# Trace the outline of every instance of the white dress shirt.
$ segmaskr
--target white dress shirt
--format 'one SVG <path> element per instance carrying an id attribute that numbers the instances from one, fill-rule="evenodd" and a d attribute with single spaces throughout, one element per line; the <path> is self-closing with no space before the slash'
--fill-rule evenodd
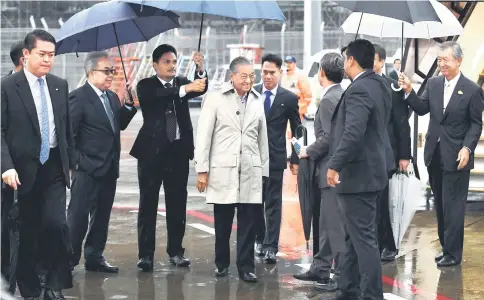
<path id="1" fill-rule="evenodd" d="M 270 105 L 272 108 L 272 105 L 275 99 L 277 93 L 278 85 L 277 85 L 272 89 L 270 90 L 272 94 L 270 97 Z M 264 103 L 266 96 L 265 92 L 268 90 L 263 84 L 262 92 L 261 97 L 262 95 L 263 100 L 262 98 L 263 103 Z"/>
<path id="2" fill-rule="evenodd" d="M 34 75 L 25 68 L 23 68 L 25 74 L 27 79 L 36 108 L 39 125 L 40 132 L 42 132 L 42 118 L 41 114 L 42 110 L 42 103 L 40 87 L 39 78 Z M 49 140 L 50 148 L 55 148 L 58 144 L 56 133 L 56 129 L 54 119 L 53 107 L 47 81 L 45 76 L 40 77 L 44 80 L 44 92 L 46 97 L 49 125 Z"/>
<path id="3" fill-rule="evenodd" d="M 444 86 L 443 105 L 443 111 L 445 112 L 446 107 L 447 107 L 451 97 L 453 93 L 457 83 L 460 78 L 461 74 L 460 71 L 454 78 L 449 81 L 445 78 L 444 81 Z"/>

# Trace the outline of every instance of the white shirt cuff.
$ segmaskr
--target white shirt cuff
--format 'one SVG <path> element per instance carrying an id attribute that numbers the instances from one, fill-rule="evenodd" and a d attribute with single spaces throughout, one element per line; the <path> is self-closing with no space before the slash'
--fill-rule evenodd
<path id="1" fill-rule="evenodd" d="M 199 78 L 205 78 L 207 75 L 206 71 L 204 69 L 203 73 L 201 73 L 197 71 L 197 74 Z"/>
<path id="2" fill-rule="evenodd" d="M 133 106 L 124 105 L 124 107 L 126 107 L 130 112 L 133 108 Z"/>
<path id="3" fill-rule="evenodd" d="M 184 85 L 180 87 L 179 92 L 179 97 L 181 98 L 185 97 L 187 93 L 186 94 L 185 85 Z"/>

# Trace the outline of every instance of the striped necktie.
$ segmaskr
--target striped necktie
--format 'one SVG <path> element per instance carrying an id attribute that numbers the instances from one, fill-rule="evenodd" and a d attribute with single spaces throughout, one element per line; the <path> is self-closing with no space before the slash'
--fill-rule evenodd
<path id="1" fill-rule="evenodd" d="M 49 121 L 48 108 L 47 99 L 44 88 L 45 84 L 43 78 L 39 78 L 38 80 L 40 88 L 41 102 L 41 144 L 40 155 L 39 159 L 41 164 L 43 164 L 48 160 L 50 152 L 50 138 L 49 133 L 50 135 Z"/>

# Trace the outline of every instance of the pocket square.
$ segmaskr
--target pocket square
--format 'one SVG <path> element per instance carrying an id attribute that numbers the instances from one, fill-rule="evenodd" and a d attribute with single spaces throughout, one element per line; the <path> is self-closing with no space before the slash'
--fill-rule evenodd
<path id="1" fill-rule="evenodd" d="M 54 90 L 58 91 L 60 89 L 57 88 Z"/>
<path id="2" fill-rule="evenodd" d="M 463 95 L 463 91 L 460 90 L 457 92 L 459 95 Z"/>

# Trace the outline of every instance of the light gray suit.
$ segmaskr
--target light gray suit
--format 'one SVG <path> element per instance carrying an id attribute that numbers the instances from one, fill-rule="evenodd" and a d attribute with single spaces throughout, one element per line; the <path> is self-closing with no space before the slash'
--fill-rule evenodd
<path id="1" fill-rule="evenodd" d="M 319 230 L 320 234 L 319 243 L 319 252 L 314 257 L 310 272 L 322 278 L 327 278 L 332 265 L 333 257 L 335 262 L 335 275 L 339 275 L 339 253 L 345 251 L 344 230 L 341 213 L 336 197 L 335 190 L 329 187 L 326 180 L 327 166 L 330 156 L 328 156 L 331 130 L 331 121 L 336 107 L 339 102 L 344 91 L 341 86 L 338 84 L 329 88 L 322 98 L 314 122 L 316 141 L 307 148 L 307 152 L 309 158 L 318 162 L 319 186 L 321 189 L 321 200 L 319 224 Z"/>

